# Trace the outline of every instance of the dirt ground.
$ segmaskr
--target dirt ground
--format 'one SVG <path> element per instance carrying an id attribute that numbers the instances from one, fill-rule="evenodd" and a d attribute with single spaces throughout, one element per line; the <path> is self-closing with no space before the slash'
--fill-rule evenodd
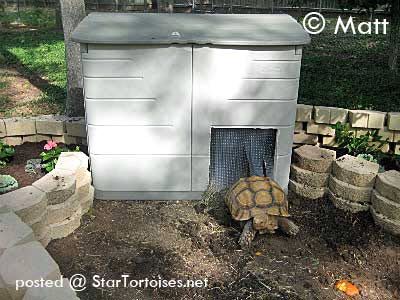
<path id="1" fill-rule="evenodd" d="M 27 160 L 35 158 L 40 158 L 40 153 L 43 152 L 43 147 L 46 142 L 40 143 L 25 143 L 19 146 L 15 146 L 15 154 L 11 162 L 4 167 L 0 169 L 0 174 L 7 174 L 13 176 L 18 182 L 19 188 L 24 187 L 30 185 L 44 175 L 42 172 L 35 174 L 25 172 L 25 167 Z"/>
<path id="2" fill-rule="evenodd" d="M 93 210 L 84 217 L 82 226 L 73 234 L 63 239 L 51 242 L 47 249 L 60 266 L 61 272 L 68 277 L 78 273 L 85 275 L 89 280 L 96 274 L 106 279 L 119 279 L 126 273 L 132 279 L 208 279 L 208 288 L 149 288 L 145 289 L 125 288 L 99 288 L 89 287 L 77 295 L 84 300 L 117 299 L 267 299 L 348 299 L 342 293 L 334 289 L 334 283 L 340 279 L 346 279 L 356 284 L 362 294 L 354 299 L 400 299 L 400 239 L 385 233 L 375 226 L 368 212 L 353 215 L 337 210 L 328 200 L 306 201 L 290 196 L 291 206 L 292 219 L 302 228 L 297 237 L 288 237 L 282 234 L 256 236 L 250 252 L 240 250 L 237 243 L 240 232 L 239 227 L 231 222 L 224 208 L 206 211 L 196 202 L 185 201 L 157 202 L 95 201 Z"/>

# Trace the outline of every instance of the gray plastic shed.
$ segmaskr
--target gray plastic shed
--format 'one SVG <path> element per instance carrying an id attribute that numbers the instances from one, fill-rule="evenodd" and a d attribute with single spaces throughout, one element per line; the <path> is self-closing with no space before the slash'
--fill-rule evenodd
<path id="1" fill-rule="evenodd" d="M 97 199 L 198 199 L 209 183 L 223 189 L 241 176 L 265 174 L 271 176 L 286 189 L 288 182 L 302 52 L 302 46 L 310 41 L 309 36 L 294 19 L 287 15 L 228 15 L 92 13 L 81 22 L 73 33 L 73 41 L 81 43 L 88 141 L 93 181 Z"/>

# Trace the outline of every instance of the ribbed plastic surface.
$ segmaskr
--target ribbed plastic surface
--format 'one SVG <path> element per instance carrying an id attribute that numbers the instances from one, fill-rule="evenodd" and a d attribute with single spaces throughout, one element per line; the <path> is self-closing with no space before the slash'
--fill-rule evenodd
<path id="1" fill-rule="evenodd" d="M 210 163 L 210 186 L 217 190 L 222 190 L 229 187 L 242 177 L 246 177 L 255 175 L 260 176 L 273 176 L 276 130 L 270 129 L 231 128 L 230 128 L 212 128 L 211 134 Z"/>

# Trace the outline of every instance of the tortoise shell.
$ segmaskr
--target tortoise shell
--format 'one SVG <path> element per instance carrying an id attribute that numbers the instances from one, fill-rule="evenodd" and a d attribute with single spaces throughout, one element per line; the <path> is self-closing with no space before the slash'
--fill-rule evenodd
<path id="1" fill-rule="evenodd" d="M 275 219 L 271 216 L 279 216 L 288 217 L 288 204 L 284 192 L 278 183 L 277 183 L 268 177 L 254 176 L 240 179 L 230 188 L 225 198 L 225 201 L 230 211 L 233 218 L 238 221 L 250 220 L 252 217 L 256 223 L 260 223 L 258 227 L 269 227 L 266 225 L 263 226 L 260 222 L 263 220 L 263 222 L 269 223 Z"/>

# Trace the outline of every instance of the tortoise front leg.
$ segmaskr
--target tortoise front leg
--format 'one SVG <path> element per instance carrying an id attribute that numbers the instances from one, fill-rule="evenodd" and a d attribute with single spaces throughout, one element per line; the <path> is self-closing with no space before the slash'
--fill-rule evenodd
<path id="1" fill-rule="evenodd" d="M 299 231 L 299 227 L 286 217 L 278 217 L 278 225 L 281 230 L 285 233 L 292 236 L 296 235 Z"/>
<path id="2" fill-rule="evenodd" d="M 250 248 L 251 243 L 254 238 L 256 234 L 256 230 L 253 227 L 253 219 L 249 220 L 245 223 L 243 230 L 239 239 L 239 243 L 242 249 L 246 249 Z"/>

